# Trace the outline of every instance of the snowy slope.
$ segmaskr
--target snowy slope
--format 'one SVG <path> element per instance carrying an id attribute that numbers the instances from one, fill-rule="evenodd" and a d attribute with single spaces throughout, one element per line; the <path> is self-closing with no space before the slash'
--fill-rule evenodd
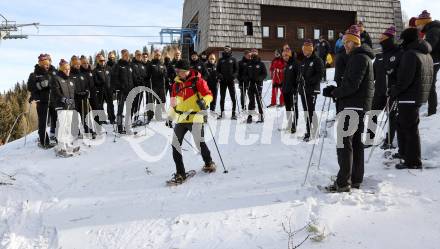
<path id="1" fill-rule="evenodd" d="M 266 114 L 266 125 L 243 125 L 244 115 L 238 122 L 210 120 L 229 174 L 224 174 L 212 140 L 207 143 L 220 169 L 213 175 L 199 174 L 185 185 L 174 188 L 165 187 L 164 183 L 175 170 L 168 141 L 172 132 L 161 123 L 153 123 L 146 136 L 118 139 L 114 144 L 110 126 L 109 133 L 102 144 L 90 147 L 82 146 L 80 156 L 68 159 L 56 158 L 53 151 L 44 151 L 37 149 L 35 133 L 28 137 L 28 144 L 23 148 L 24 139 L 0 148 L 0 170 L 15 177 L 15 182 L 0 174 L 0 179 L 13 185 L 0 186 L 0 248 L 158 248 L 201 249 L 214 248 L 229 249 L 254 248 L 275 249 L 288 248 L 288 236 L 282 228 L 291 225 L 293 231 L 311 223 L 311 228 L 300 231 L 293 239 L 296 244 L 310 236 L 300 248 L 397 248 L 440 248 L 440 169 L 417 171 L 399 171 L 383 168 L 381 150 L 376 151 L 371 162 L 366 165 L 365 189 L 348 194 L 323 194 L 314 186 L 328 184 L 338 168 L 332 129 L 325 144 L 321 168 L 312 167 L 307 184 L 302 186 L 312 144 L 304 144 L 301 140 L 304 130 L 303 120 L 297 137 L 289 139 L 289 135 L 276 129 L 281 123 L 283 110 L 279 110 L 280 119 L 276 120 L 277 109 L 269 109 Z M 421 129 L 423 158 L 429 158 L 432 166 L 440 165 L 439 117 L 422 118 Z M 184 159 L 187 169 L 201 170 L 202 159 L 185 143 Z M 145 152 L 163 156 L 156 162 L 151 162 Z M 321 110 L 323 98 L 318 99 L 317 109 Z M 151 172 L 147 175 L 146 166 Z"/>

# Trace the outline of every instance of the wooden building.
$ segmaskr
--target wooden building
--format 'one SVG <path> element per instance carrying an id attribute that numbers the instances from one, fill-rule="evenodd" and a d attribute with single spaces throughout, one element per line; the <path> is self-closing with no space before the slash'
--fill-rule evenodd
<path id="1" fill-rule="evenodd" d="M 320 35 L 324 35 L 333 46 L 338 37 L 338 33 L 344 31 L 352 24 L 362 21 L 372 37 L 374 43 L 377 44 L 380 34 L 391 25 L 396 25 L 399 33 L 403 28 L 400 0 L 257 0 L 184 0 L 182 27 L 198 27 L 198 36 L 193 49 L 198 52 L 220 52 L 225 45 L 232 46 L 235 53 L 252 48 L 257 48 L 261 50 L 263 59 L 268 60 L 272 58 L 274 50 L 287 43 L 297 50 L 301 49 L 304 39 L 318 39 Z"/>

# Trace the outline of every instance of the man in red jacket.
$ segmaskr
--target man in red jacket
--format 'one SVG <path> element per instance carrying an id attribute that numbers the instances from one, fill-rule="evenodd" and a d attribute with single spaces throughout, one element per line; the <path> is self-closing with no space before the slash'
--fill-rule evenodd
<path id="1" fill-rule="evenodd" d="M 270 70 L 272 81 L 272 97 L 270 107 L 276 106 L 277 102 L 278 91 L 281 89 L 283 80 L 284 80 L 284 69 L 286 65 L 286 63 L 282 58 L 280 53 L 277 49 L 275 52 L 275 57 L 272 62 L 271 65 Z M 280 91 L 280 95 L 279 106 L 284 106 L 284 99 L 282 91 Z"/>

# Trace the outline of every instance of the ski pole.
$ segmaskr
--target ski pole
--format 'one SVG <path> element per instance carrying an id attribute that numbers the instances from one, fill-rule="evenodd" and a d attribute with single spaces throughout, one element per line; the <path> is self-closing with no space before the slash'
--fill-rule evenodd
<path id="1" fill-rule="evenodd" d="M 260 91 L 259 93 L 258 89 L 256 82 L 254 85 L 257 97 L 257 101 L 259 101 L 259 103 L 261 111 L 263 111 L 263 102 L 261 98 Z M 264 116 L 264 113 L 260 113 L 260 114 Z"/>
<path id="2" fill-rule="evenodd" d="M 113 128 L 114 138 L 113 142 L 116 143 L 116 139 L 117 135 L 116 136 L 117 121 L 114 125 L 113 123 Z M 120 91 L 116 90 L 115 94 L 116 96 L 116 100 L 117 106 L 119 109 L 119 101 L 118 92 Z"/>
<path id="3" fill-rule="evenodd" d="M 313 143 L 312 150 L 309 158 L 308 165 L 306 172 L 306 173 L 303 185 L 303 187 L 306 183 L 308 176 L 311 165 L 312 160 L 314 153 L 316 145 L 316 143 Z M 323 112 L 326 105 L 327 97 L 326 99 L 325 97 L 324 102 L 321 114 L 321 119 L 322 117 L 322 112 Z M 317 135 L 319 136 L 319 131 L 318 129 Z M 310 125 L 309 127 L 311 128 Z M 316 134 L 315 137 L 316 139 Z"/>
<path id="4" fill-rule="evenodd" d="M 209 129 L 215 145 L 217 151 L 221 161 L 224 171 L 223 173 L 225 174 L 229 173 L 225 166 L 224 162 L 219 149 L 213 132 L 209 123 L 208 121 L 207 123 L 206 123 Z"/>
<path id="5" fill-rule="evenodd" d="M 322 157 L 324 146 L 326 135 L 324 135 L 322 140 L 322 144 L 321 145 L 319 158 L 317 166 L 318 170 L 320 169 L 320 165 L 321 163 Z M 327 135 L 327 122 L 329 117 L 329 113 L 331 106 L 331 100 L 330 102 L 329 100 L 328 105 L 326 116 L 326 119 L 324 125 L 325 123 L 325 132 Z"/>
<path id="6" fill-rule="evenodd" d="M 49 110 L 51 98 L 51 88 L 49 91 L 49 95 L 46 111 L 47 111 L 46 114 L 45 124 L 44 137 L 44 142 L 43 146 L 47 145 L 46 144 L 48 135 L 47 134 L 47 130 L 49 115 Z"/>

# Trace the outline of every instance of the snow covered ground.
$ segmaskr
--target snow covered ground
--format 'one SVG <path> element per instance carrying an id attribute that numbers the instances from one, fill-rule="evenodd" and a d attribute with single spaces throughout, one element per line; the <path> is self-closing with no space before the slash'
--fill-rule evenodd
<path id="1" fill-rule="evenodd" d="M 237 121 L 225 120 L 221 122 L 210 119 L 229 174 L 222 173 L 220 160 L 212 140 L 207 143 L 220 170 L 211 175 L 200 173 L 184 185 L 172 188 L 164 186 L 175 169 L 168 140 L 172 132 L 161 123 L 153 123 L 146 136 L 121 138 L 114 144 L 110 126 L 109 133 L 101 144 L 89 147 L 82 146 L 80 156 L 67 159 L 56 158 L 53 151 L 43 151 L 37 148 L 35 132 L 29 137 L 25 148 L 23 139 L 0 148 L 0 170 L 15 177 L 15 182 L 2 174 L 0 180 L 14 185 L 0 186 L 0 248 L 117 248 L 204 249 L 211 248 L 232 249 L 253 248 L 276 249 L 288 248 L 289 235 L 283 229 L 301 230 L 292 238 L 296 245 L 309 237 L 300 248 L 352 249 L 363 248 L 414 248 L 437 249 L 440 243 L 440 169 L 404 171 L 385 169 L 380 148 L 375 152 L 370 163 L 366 165 L 365 189 L 343 194 L 323 194 L 315 186 L 329 184 L 338 169 L 332 128 L 326 140 L 321 167 L 312 166 L 307 184 L 302 186 L 312 145 L 303 143 L 304 122 L 300 120 L 301 128 L 296 137 L 291 138 L 283 131 L 278 131 L 284 110 L 279 110 L 280 118 L 276 122 L 277 108 L 266 110 L 267 122 L 263 125 L 254 124 L 247 126 L 243 123 L 244 115 Z M 439 115 L 430 118 L 423 117 L 420 125 L 423 157 L 429 159 L 430 166 L 440 166 Z M 185 143 L 184 159 L 187 168 L 200 171 L 202 159 Z M 323 100 L 321 96 L 316 107 L 321 111 Z M 270 92 L 265 99 L 268 104 Z M 146 130 L 140 129 L 140 135 Z M 318 152 L 313 161 L 318 159 Z"/>

